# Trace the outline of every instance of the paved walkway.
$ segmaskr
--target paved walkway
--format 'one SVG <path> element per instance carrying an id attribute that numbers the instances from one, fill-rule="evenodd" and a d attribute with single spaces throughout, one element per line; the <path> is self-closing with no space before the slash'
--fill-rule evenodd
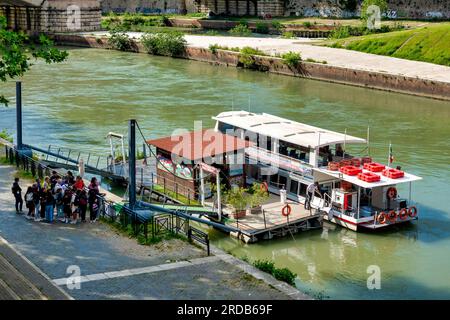
<path id="1" fill-rule="evenodd" d="M 430 63 L 414 61 L 342 49 L 325 47 L 312 45 L 315 40 L 305 38 L 293 39 L 269 38 L 241 37 L 213 36 L 185 35 L 187 41 L 189 46 L 207 48 L 212 44 L 217 44 L 221 46 L 234 47 L 241 47 L 248 46 L 259 49 L 269 54 L 273 55 L 277 53 L 281 54 L 290 51 L 299 52 L 304 60 L 309 58 L 319 61 L 327 61 L 327 65 L 349 68 L 359 70 L 372 71 L 444 82 L 450 83 L 450 67 L 443 66 Z M 133 32 L 129 32 L 130 37 L 140 38 L 143 33 Z M 109 33 L 101 32 L 97 32 L 96 35 L 106 35 Z"/>
<path id="2" fill-rule="evenodd" d="M 26 219 L 21 215 L 17 215 L 13 209 L 13 200 L 10 190 L 13 168 L 0 165 L 0 236 L 6 239 L 15 249 L 23 254 L 59 286 L 75 299 L 256 299 L 260 300 L 275 299 L 306 299 L 310 298 L 293 288 L 272 278 L 249 265 L 216 249 L 212 250 L 215 256 L 207 257 L 204 250 L 177 239 L 166 241 L 150 246 L 138 245 L 135 239 L 131 239 L 118 234 L 104 223 L 74 225 L 37 223 Z M 76 270 L 80 271 L 81 280 L 79 288 L 72 280 Z M 26 183 L 22 182 L 23 190 Z"/>

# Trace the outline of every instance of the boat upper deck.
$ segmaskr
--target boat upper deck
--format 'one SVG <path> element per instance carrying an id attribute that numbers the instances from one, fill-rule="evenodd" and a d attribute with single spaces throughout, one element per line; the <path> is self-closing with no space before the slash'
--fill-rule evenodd
<path id="1" fill-rule="evenodd" d="M 367 143 L 365 139 L 360 138 L 328 130 L 290 120 L 276 116 L 264 113 L 258 114 L 245 111 L 233 111 L 229 112 L 223 112 L 212 119 L 235 127 L 266 136 L 275 138 L 296 145 L 310 148 L 314 148 L 337 144 L 350 143 Z"/>

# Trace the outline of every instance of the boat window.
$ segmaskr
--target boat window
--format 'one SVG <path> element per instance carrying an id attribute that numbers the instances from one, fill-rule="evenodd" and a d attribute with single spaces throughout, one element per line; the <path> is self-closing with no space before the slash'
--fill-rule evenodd
<path id="1" fill-rule="evenodd" d="M 279 186 L 280 190 L 282 188 L 286 189 L 287 187 L 287 177 L 280 175 L 279 178 Z"/>
<path id="2" fill-rule="evenodd" d="M 228 133 L 230 133 L 230 131 L 234 131 L 235 129 L 236 128 L 232 125 L 226 123 L 220 122 L 219 122 L 218 126 L 218 130 L 222 133 L 226 134 L 228 130 Z"/>
<path id="3" fill-rule="evenodd" d="M 304 196 L 306 196 L 307 185 L 302 183 L 300 183 L 300 186 L 299 195 Z"/>
<path id="4" fill-rule="evenodd" d="M 278 188 L 278 176 L 279 178 L 278 174 L 273 174 L 275 175 L 271 175 L 270 178 L 270 185 L 274 187 Z"/>
<path id="5" fill-rule="evenodd" d="M 290 185 L 289 192 L 293 194 L 297 194 L 298 192 L 298 190 L 299 182 L 295 180 L 291 180 L 290 183 Z"/>

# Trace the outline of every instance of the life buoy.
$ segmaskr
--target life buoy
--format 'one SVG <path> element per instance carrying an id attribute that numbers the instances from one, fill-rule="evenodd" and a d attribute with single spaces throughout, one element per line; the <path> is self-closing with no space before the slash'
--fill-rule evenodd
<path id="1" fill-rule="evenodd" d="M 397 189 L 394 187 L 390 187 L 387 191 L 387 193 L 386 194 L 388 199 L 395 199 L 397 196 Z"/>
<path id="2" fill-rule="evenodd" d="M 404 208 L 400 210 L 399 215 L 399 216 L 401 220 L 405 220 L 407 218 L 408 214 L 408 210 L 405 208 Z"/>
<path id="3" fill-rule="evenodd" d="M 382 212 L 378 215 L 377 220 L 380 224 L 385 224 L 387 220 L 387 218 L 386 213 Z"/>
<path id="4" fill-rule="evenodd" d="M 394 223 L 397 219 L 397 215 L 395 211 L 393 210 L 389 212 L 387 216 L 389 221 L 389 222 Z"/>
<path id="5" fill-rule="evenodd" d="M 411 206 L 413 207 L 410 207 L 408 211 L 408 215 L 413 218 L 414 217 L 416 217 L 418 212 L 417 208 L 415 206 Z"/>
<path id="6" fill-rule="evenodd" d="M 261 191 L 266 192 L 268 192 L 268 187 L 267 182 L 262 182 L 260 186 Z"/>
<path id="7" fill-rule="evenodd" d="M 288 204 L 287 204 L 283 207 L 282 211 L 282 215 L 286 217 L 290 215 L 291 213 L 291 206 Z"/>

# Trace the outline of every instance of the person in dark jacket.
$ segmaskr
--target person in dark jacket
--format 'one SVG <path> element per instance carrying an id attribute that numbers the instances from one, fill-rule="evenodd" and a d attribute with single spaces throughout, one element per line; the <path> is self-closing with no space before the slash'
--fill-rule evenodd
<path id="1" fill-rule="evenodd" d="M 77 203 L 82 222 L 86 222 L 86 214 L 88 203 L 88 199 L 86 190 L 82 189 L 84 190 L 79 191 L 79 193 L 77 196 Z"/>
<path id="2" fill-rule="evenodd" d="M 15 198 L 15 204 L 16 212 L 17 214 L 22 213 L 23 202 L 22 195 L 22 190 L 19 184 L 19 178 L 15 178 L 11 190 Z"/>
<path id="3" fill-rule="evenodd" d="M 90 213 L 90 221 L 91 223 L 96 221 L 97 217 L 98 207 L 98 201 L 97 197 L 99 194 L 99 189 L 97 180 L 94 176 L 91 180 L 91 182 L 88 187 L 88 201 Z"/>
<path id="4" fill-rule="evenodd" d="M 47 222 L 52 223 L 53 223 L 54 214 L 55 200 L 51 190 L 52 189 L 48 190 L 47 190 L 45 194 L 45 217 Z"/>
<path id="5" fill-rule="evenodd" d="M 26 207 L 28 208 L 27 219 L 31 219 L 34 214 L 34 208 L 35 210 L 34 201 L 34 186 L 29 186 L 25 195 L 25 199 Z"/>

